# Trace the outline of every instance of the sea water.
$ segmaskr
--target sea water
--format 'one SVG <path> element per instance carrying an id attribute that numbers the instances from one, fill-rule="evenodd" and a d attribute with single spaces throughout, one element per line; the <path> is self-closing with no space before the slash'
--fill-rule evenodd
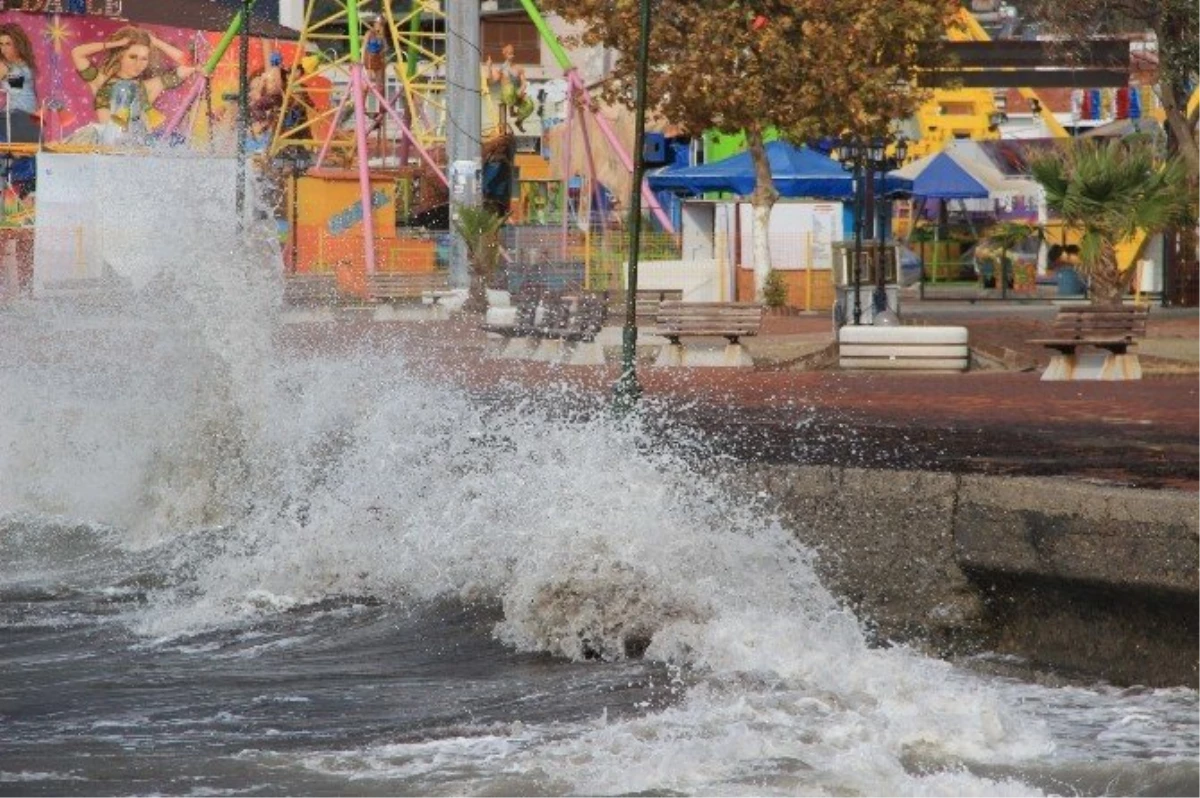
<path id="1" fill-rule="evenodd" d="M 182 215 L 181 224 L 156 243 L 160 267 L 146 279 L 91 296 L 25 298 L 0 307 L 0 794 L 447 795 L 459 794 L 847 795 L 1197 794 L 1197 692 L 1007 678 L 868 641 L 856 618 L 816 579 L 809 554 L 767 511 L 732 499 L 686 459 L 649 443 L 638 419 L 552 411 L 544 385 L 518 400 L 473 395 L 420 368 L 403 345 L 280 346 L 290 330 L 278 313 L 279 251 L 261 230 Z"/>

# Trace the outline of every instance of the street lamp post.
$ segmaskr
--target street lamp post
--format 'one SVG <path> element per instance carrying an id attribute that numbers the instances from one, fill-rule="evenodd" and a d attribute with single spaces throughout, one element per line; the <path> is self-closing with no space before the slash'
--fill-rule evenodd
<path id="1" fill-rule="evenodd" d="M 634 165 L 629 216 L 630 236 L 625 317 L 622 339 L 622 357 L 621 374 L 614 388 L 614 405 L 617 414 L 625 414 L 632 410 L 641 395 L 641 389 L 636 376 L 636 299 L 641 235 L 641 188 L 645 170 L 644 149 L 651 15 L 650 0 L 640 0 L 639 15 L 639 38 L 636 87 L 635 126 L 633 152 Z"/>
<path id="2" fill-rule="evenodd" d="M 860 326 L 862 313 L 860 293 L 863 249 L 863 232 L 866 204 L 870 201 L 870 215 L 873 244 L 876 282 L 873 301 L 876 314 L 887 308 L 885 273 L 880 258 L 880 241 L 876 240 L 878 233 L 876 229 L 876 173 L 889 171 L 898 167 L 907 157 L 907 141 L 902 137 L 896 139 L 893 154 L 889 156 L 887 149 L 891 139 L 880 137 L 864 140 L 856 136 L 837 141 L 837 157 L 843 168 L 854 173 L 855 195 L 855 235 L 851 276 L 853 295 L 853 325 Z"/>
<path id="3" fill-rule="evenodd" d="M 247 150 L 249 123 L 249 58 L 251 19 L 250 14 L 255 0 L 242 0 L 242 24 L 240 29 L 238 59 L 239 103 L 237 130 L 237 145 L 235 201 L 239 230 L 244 228 L 245 222 L 247 167 Z"/>

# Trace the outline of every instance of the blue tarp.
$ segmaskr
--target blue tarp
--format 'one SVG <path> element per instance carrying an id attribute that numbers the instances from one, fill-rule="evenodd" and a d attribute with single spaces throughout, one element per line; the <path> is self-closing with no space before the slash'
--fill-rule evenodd
<path id="1" fill-rule="evenodd" d="M 987 187 L 973 177 L 948 154 L 943 152 L 932 159 L 912 180 L 912 195 L 920 197 L 934 199 L 984 199 L 990 195 Z"/>
<path id="2" fill-rule="evenodd" d="M 854 197 L 853 174 L 843 169 L 840 164 L 817 151 L 780 141 L 765 144 L 775 187 L 783 197 L 806 197 L 847 200 Z M 756 185 L 754 166 L 750 153 L 746 151 L 721 161 L 697 166 L 666 168 L 647 175 L 650 188 L 655 191 L 670 190 L 697 194 L 709 192 L 729 192 L 740 195 L 751 195 Z M 882 193 L 909 190 L 911 183 L 889 175 L 883 179 Z"/>

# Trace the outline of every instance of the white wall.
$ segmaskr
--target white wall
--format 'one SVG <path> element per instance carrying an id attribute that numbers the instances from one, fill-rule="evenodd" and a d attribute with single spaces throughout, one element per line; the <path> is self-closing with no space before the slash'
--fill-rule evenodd
<path id="1" fill-rule="evenodd" d="M 34 253 L 34 292 L 39 295 L 63 280 L 117 278 L 136 289 L 142 287 L 162 270 L 206 268 L 221 256 L 207 248 L 218 230 L 235 237 L 237 221 L 235 205 L 236 161 L 232 158 L 45 153 L 38 154 L 38 190 Z"/>
<path id="2" fill-rule="evenodd" d="M 722 288 L 726 281 L 723 267 L 714 259 L 702 260 L 638 261 L 638 290 L 683 290 L 683 301 L 701 302 L 720 301 L 727 299 Z"/>
<path id="3" fill-rule="evenodd" d="M 299 30 L 303 28 L 305 11 L 305 0 L 280 0 L 279 4 L 280 24 Z"/>
<path id="4" fill-rule="evenodd" d="M 785 201 L 776 203 L 772 210 L 769 227 L 769 240 L 772 268 L 780 270 L 829 269 L 833 268 L 833 243 L 842 241 L 844 233 L 842 224 L 843 214 L 842 203 L 830 201 Z M 751 203 L 738 203 L 740 222 L 740 260 L 742 265 L 748 267 L 753 263 L 752 210 Z"/>

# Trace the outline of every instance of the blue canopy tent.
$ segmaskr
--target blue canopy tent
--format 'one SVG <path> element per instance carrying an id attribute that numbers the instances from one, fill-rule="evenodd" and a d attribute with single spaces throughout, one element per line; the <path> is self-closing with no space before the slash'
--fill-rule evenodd
<path id="1" fill-rule="evenodd" d="M 783 197 L 812 197 L 826 199 L 851 200 L 854 196 L 853 174 L 843 169 L 840 164 L 817 151 L 781 141 L 775 141 L 765 144 L 774 186 Z M 649 187 L 655 191 L 680 191 L 696 194 L 711 192 L 729 192 L 740 195 L 749 195 L 755 190 L 756 178 L 751 153 L 745 151 L 721 161 L 689 167 L 668 167 L 648 175 Z M 889 175 L 884 177 L 880 193 L 891 193 L 911 190 L 911 181 Z"/>
<path id="2" fill-rule="evenodd" d="M 941 152 L 933 156 L 912 163 L 894 173 L 896 177 L 911 180 L 910 194 L 917 197 L 942 200 L 987 199 L 990 195 L 989 189 L 966 170 L 949 153 Z"/>

